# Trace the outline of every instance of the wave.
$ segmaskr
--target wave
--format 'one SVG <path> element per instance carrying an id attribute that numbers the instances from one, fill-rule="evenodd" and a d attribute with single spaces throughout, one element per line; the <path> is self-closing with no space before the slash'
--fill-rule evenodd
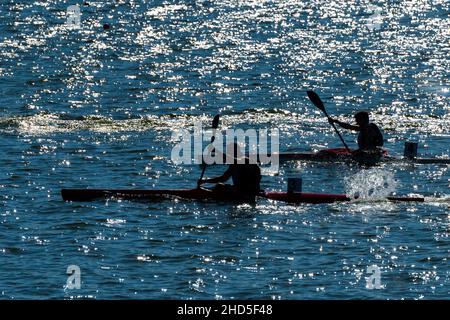
<path id="1" fill-rule="evenodd" d="M 23 135 L 40 135 L 86 131 L 102 133 L 129 132 L 140 132 L 150 130 L 171 130 L 179 128 L 191 128 L 195 122 L 202 122 L 205 126 L 212 121 L 213 115 L 201 114 L 183 114 L 148 115 L 127 119 L 115 119 L 110 116 L 93 115 L 77 116 L 54 113 L 40 113 L 32 115 L 17 115 L 0 117 L 0 132 L 4 132 Z M 275 127 L 280 129 L 293 130 L 298 126 L 298 130 L 306 129 L 323 131 L 329 129 L 328 122 L 320 115 L 297 112 L 277 108 L 267 109 L 261 109 L 256 108 L 245 110 L 241 112 L 227 112 L 221 115 L 221 128 L 249 125 Z M 394 116 L 386 114 L 373 113 L 373 121 L 378 124 L 385 132 L 430 134 L 435 136 L 450 137 L 450 118 L 445 116 L 426 115 L 414 116 L 410 115 Z M 339 117 L 343 121 L 352 121 L 351 116 Z"/>

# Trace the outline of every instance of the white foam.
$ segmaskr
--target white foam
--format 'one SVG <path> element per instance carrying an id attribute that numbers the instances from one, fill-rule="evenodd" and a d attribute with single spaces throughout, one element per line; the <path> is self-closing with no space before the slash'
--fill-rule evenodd
<path id="1" fill-rule="evenodd" d="M 373 200 L 382 199 L 392 194 L 396 189 L 398 184 L 397 180 L 395 180 L 393 172 L 391 172 L 381 168 L 373 168 L 371 169 L 362 169 L 352 176 L 346 177 L 344 181 L 345 183 L 346 194 L 353 199 L 364 200 Z"/>

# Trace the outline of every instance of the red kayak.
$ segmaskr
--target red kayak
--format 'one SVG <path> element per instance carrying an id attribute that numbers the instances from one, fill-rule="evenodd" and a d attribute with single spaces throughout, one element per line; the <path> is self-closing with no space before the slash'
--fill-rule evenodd
<path id="1" fill-rule="evenodd" d="M 395 157 L 389 156 L 387 150 L 383 149 L 381 150 L 380 154 L 370 154 L 372 153 L 358 155 L 356 156 L 349 152 L 344 148 L 333 148 L 329 149 L 325 149 L 317 152 L 308 152 L 304 153 L 300 152 L 285 152 L 279 153 L 279 161 L 293 161 L 300 160 L 322 162 L 340 162 L 353 161 L 370 164 L 375 164 L 378 162 L 409 162 L 423 164 L 450 164 L 450 159 L 446 158 L 412 158 L 412 159 L 401 157 Z M 351 148 L 350 151 L 354 151 Z"/>
<path id="2" fill-rule="evenodd" d="M 111 198 L 133 200 L 137 199 L 146 200 L 157 200 L 179 198 L 193 200 L 208 200 L 234 202 L 240 200 L 229 194 L 217 192 L 210 189 L 198 188 L 194 189 L 140 189 L 69 189 L 62 189 L 61 192 L 63 200 L 68 201 L 91 201 L 99 199 Z M 314 204 L 327 203 L 331 203 L 343 201 L 352 201 L 347 195 L 339 194 L 311 193 L 299 193 L 277 192 L 270 191 L 266 192 L 262 192 L 257 196 L 277 201 L 281 201 L 291 203 L 309 203 Z M 423 202 L 425 198 L 419 197 L 388 197 L 387 200 L 396 201 L 416 201 Z"/>

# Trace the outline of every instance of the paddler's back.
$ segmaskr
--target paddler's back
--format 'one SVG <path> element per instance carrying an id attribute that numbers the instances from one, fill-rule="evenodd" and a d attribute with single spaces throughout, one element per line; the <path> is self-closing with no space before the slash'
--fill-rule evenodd
<path id="1" fill-rule="evenodd" d="M 232 178 L 234 187 L 239 191 L 249 194 L 255 194 L 260 191 L 261 171 L 257 164 L 244 163 L 246 164 L 231 164 L 229 168 L 231 171 Z"/>

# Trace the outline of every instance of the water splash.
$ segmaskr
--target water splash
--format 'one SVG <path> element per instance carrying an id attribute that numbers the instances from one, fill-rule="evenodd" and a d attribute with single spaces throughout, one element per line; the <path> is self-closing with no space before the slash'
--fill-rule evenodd
<path id="1" fill-rule="evenodd" d="M 395 192 L 398 184 L 397 180 L 394 177 L 393 173 L 380 168 L 374 168 L 370 169 L 364 169 L 351 176 L 344 178 L 346 194 L 353 199 L 364 200 L 373 200 L 385 198 Z"/>

